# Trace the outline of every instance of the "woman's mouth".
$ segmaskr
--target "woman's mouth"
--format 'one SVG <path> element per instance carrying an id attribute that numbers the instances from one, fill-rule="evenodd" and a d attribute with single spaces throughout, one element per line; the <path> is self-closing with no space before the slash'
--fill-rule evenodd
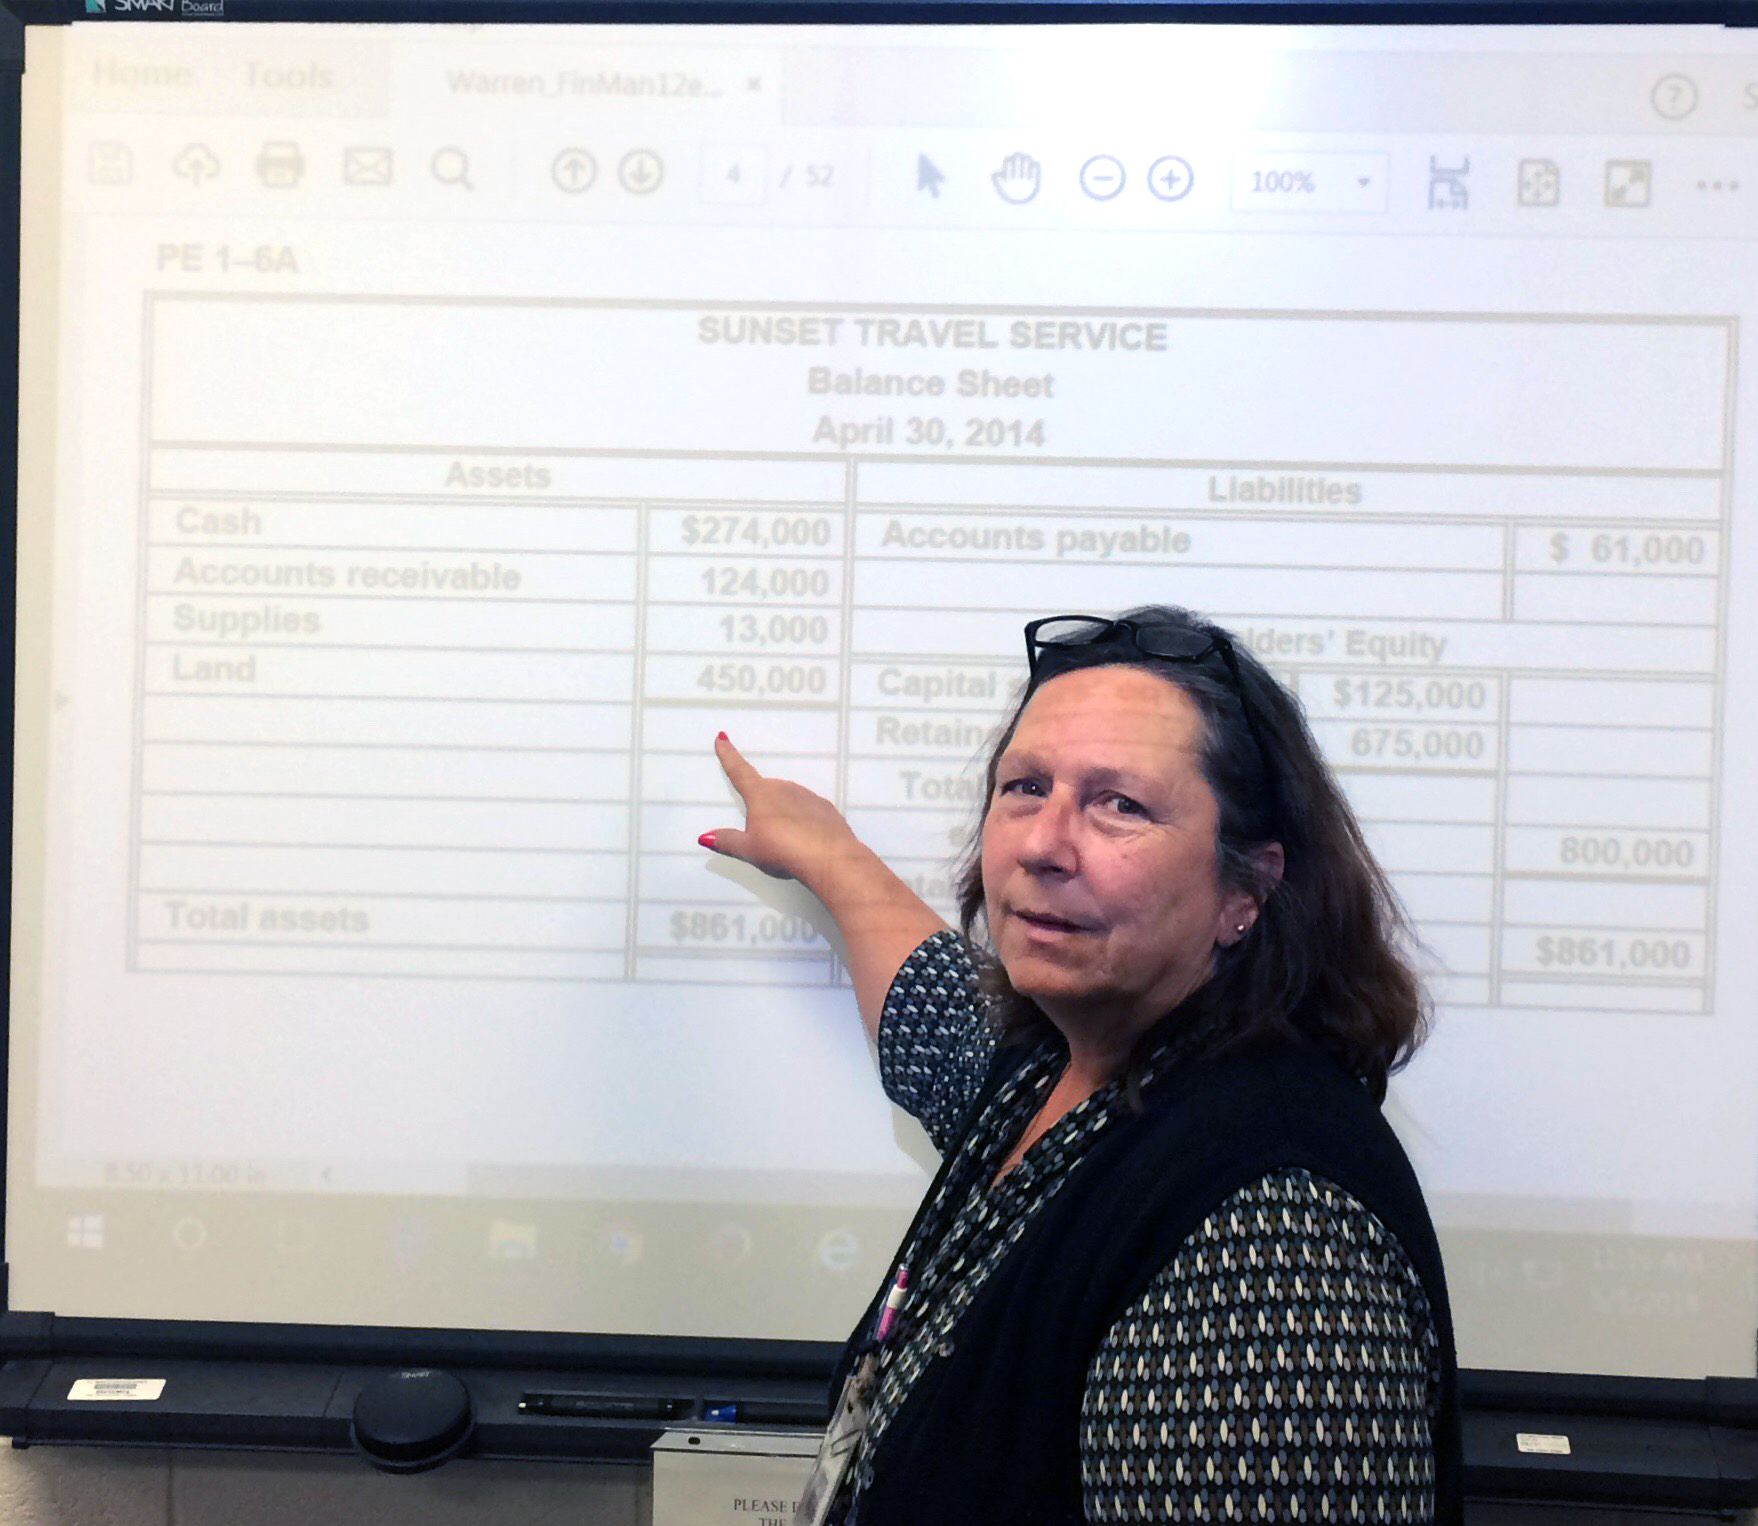
<path id="1" fill-rule="evenodd" d="M 1073 934 L 1090 930 L 1086 925 L 1047 912 L 1016 910 L 1013 915 L 1032 929 L 1050 933 Z"/>

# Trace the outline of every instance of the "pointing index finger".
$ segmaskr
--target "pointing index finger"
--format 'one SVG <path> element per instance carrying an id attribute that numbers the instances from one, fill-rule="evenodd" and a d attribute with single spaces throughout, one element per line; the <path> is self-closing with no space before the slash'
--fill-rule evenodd
<path id="1" fill-rule="evenodd" d="M 723 731 L 717 735 L 714 745 L 717 758 L 733 788 L 743 797 L 748 786 L 762 776 L 742 755 Z"/>

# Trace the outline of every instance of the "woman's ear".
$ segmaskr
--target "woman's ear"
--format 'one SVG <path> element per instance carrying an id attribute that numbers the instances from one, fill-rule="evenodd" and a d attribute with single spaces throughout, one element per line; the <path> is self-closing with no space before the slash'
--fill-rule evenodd
<path id="1" fill-rule="evenodd" d="M 1285 855 L 1283 847 L 1279 842 L 1268 842 L 1255 849 L 1250 856 L 1264 889 L 1265 899 L 1280 885 L 1285 869 Z"/>
<path id="2" fill-rule="evenodd" d="M 1273 894 L 1281 882 L 1285 867 L 1285 854 L 1280 842 L 1269 842 L 1261 845 L 1250 854 L 1257 889 L 1253 891 L 1239 890 L 1228 897 L 1223 909 L 1224 928 L 1217 941 L 1224 947 L 1229 947 L 1243 940 L 1251 931 L 1265 901 Z"/>

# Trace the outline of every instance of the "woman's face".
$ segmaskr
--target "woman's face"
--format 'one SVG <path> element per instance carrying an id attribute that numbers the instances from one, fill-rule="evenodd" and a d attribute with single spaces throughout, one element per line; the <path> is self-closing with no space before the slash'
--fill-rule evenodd
<path id="1" fill-rule="evenodd" d="M 1048 681 L 1032 697 L 998 766 L 996 784 L 983 824 L 982 870 L 987 918 L 997 954 L 1015 990 L 1035 1001 L 1069 1038 L 1090 1028 L 1138 1032 L 1160 1018 L 1208 977 L 1216 947 L 1237 941 L 1236 926 L 1254 921 L 1257 909 L 1249 894 L 1220 887 L 1215 858 L 1217 804 L 1199 766 L 1203 727 L 1198 707 L 1179 687 L 1139 668 L 1111 666 L 1073 670 Z"/>

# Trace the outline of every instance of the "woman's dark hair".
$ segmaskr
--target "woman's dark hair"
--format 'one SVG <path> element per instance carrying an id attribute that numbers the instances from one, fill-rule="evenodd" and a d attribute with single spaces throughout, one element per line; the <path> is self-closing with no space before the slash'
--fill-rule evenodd
<path id="1" fill-rule="evenodd" d="M 1180 1059 L 1213 1056 L 1236 1048 L 1311 1043 L 1330 1053 L 1382 1098 L 1388 1075 L 1406 1063 L 1427 1032 L 1429 1004 L 1409 956 L 1417 946 L 1410 924 L 1291 695 L 1237 642 L 1231 669 L 1217 650 L 1199 661 L 1168 661 L 1143 654 L 1134 641 L 1126 637 L 1057 649 L 1022 690 L 991 748 L 986 768 L 984 813 L 993 797 L 998 765 L 1036 688 L 1050 677 L 1081 667 L 1122 665 L 1141 668 L 1179 687 L 1196 703 L 1204 723 L 1201 770 L 1217 802 L 1216 867 L 1223 889 L 1248 891 L 1261 909 L 1248 936 L 1217 951 L 1213 975 L 1139 1041 L 1125 1068 L 1129 1094 L 1136 1099 L 1145 1058 L 1165 1045 Z M 980 958 L 992 1022 L 1005 1040 L 1024 1040 L 1052 1030 L 1037 1005 L 1014 991 L 998 961 Z M 959 908 L 963 932 L 973 944 L 984 912 L 980 821 L 959 872 Z M 1144 633 L 1185 631 L 1232 642 L 1228 633 L 1181 608 L 1149 605 L 1118 616 Z M 1266 876 L 1253 851 L 1280 841 L 1285 863 L 1279 883 Z"/>

